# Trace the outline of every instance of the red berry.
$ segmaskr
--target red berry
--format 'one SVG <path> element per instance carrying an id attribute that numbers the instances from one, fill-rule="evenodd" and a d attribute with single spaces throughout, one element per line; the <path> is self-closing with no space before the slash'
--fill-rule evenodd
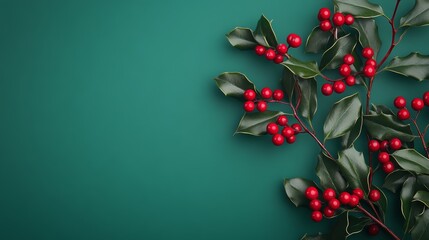
<path id="1" fill-rule="evenodd" d="M 429 91 L 428 91 L 426 92 L 425 92 L 423 96 L 423 100 L 426 106 L 429 106 Z"/>
<path id="2" fill-rule="evenodd" d="M 374 236 L 378 234 L 379 233 L 379 229 L 378 225 L 374 223 L 374 224 L 369 225 L 367 229 L 368 234 L 372 236 Z"/>
<path id="3" fill-rule="evenodd" d="M 383 151 L 387 151 L 389 146 L 389 142 L 386 140 L 385 140 L 381 142 L 380 145 L 380 150 Z"/>
<path id="4" fill-rule="evenodd" d="M 274 59 L 273 61 L 277 64 L 279 64 L 283 62 L 284 61 L 284 57 L 282 55 L 278 54 L 277 54 Z"/>
<path id="5" fill-rule="evenodd" d="M 375 76 L 376 72 L 376 71 L 375 67 L 374 67 L 370 65 L 365 65 L 367 66 L 364 66 L 363 72 L 366 77 L 371 78 Z"/>
<path id="6" fill-rule="evenodd" d="M 284 43 L 277 45 L 277 49 L 276 47 L 278 53 L 282 55 L 285 55 L 283 54 L 287 53 L 288 49 L 286 45 L 287 44 L 282 44 Z"/>
<path id="7" fill-rule="evenodd" d="M 327 20 L 329 19 L 331 15 L 331 11 L 327 8 L 321 8 L 319 11 L 318 15 L 318 19 L 321 21 L 323 20 Z"/>
<path id="8" fill-rule="evenodd" d="M 353 194 L 352 194 L 350 198 L 350 201 L 348 205 L 351 207 L 356 207 L 359 203 L 360 199 L 357 195 Z"/>
<path id="9" fill-rule="evenodd" d="M 389 161 L 390 162 L 388 162 L 384 164 L 383 165 L 383 171 L 387 174 L 388 174 L 394 171 L 395 169 L 395 167 L 393 163 Z"/>
<path id="10" fill-rule="evenodd" d="M 272 49 L 268 49 L 267 51 L 266 49 L 265 55 L 266 59 L 272 61 L 270 60 L 274 60 L 276 56 L 276 52 Z"/>
<path id="11" fill-rule="evenodd" d="M 406 109 L 400 109 L 397 114 L 398 119 L 404 121 L 402 120 L 406 120 L 410 118 L 410 114 L 408 110 Z"/>
<path id="12" fill-rule="evenodd" d="M 368 196 L 371 201 L 374 202 L 378 202 L 376 201 L 380 200 L 381 196 L 381 194 L 379 190 L 375 189 L 371 190 Z"/>
<path id="13" fill-rule="evenodd" d="M 330 21 L 328 20 L 322 20 L 319 25 L 319 26 L 321 30 L 326 32 L 331 30 L 332 29 L 332 25 Z"/>
<path id="14" fill-rule="evenodd" d="M 346 77 L 350 75 L 351 74 L 351 70 L 350 66 L 346 64 L 342 64 L 339 69 L 339 72 L 342 76 Z"/>
<path id="15" fill-rule="evenodd" d="M 244 109 L 246 112 L 250 112 L 254 111 L 255 107 L 255 105 L 253 101 L 246 101 L 244 104 Z"/>
<path id="16" fill-rule="evenodd" d="M 284 142 L 284 137 L 280 134 L 275 134 L 274 136 L 273 134 L 272 140 L 273 144 L 277 146 L 281 146 Z"/>
<path id="17" fill-rule="evenodd" d="M 374 55 L 374 50 L 372 48 L 368 47 L 367 47 L 363 49 L 362 52 L 363 57 L 369 59 L 373 57 Z"/>
<path id="18" fill-rule="evenodd" d="M 315 222 L 320 222 L 323 218 L 323 216 L 321 212 L 319 211 L 313 211 L 312 216 L 312 220 Z"/>
<path id="19" fill-rule="evenodd" d="M 324 192 L 323 194 L 323 198 L 327 201 L 328 201 L 335 198 L 336 196 L 336 195 L 335 191 L 331 188 L 327 188 Z"/>
<path id="20" fill-rule="evenodd" d="M 323 95 L 328 96 L 332 94 L 333 92 L 333 88 L 331 84 L 326 83 L 322 85 L 321 91 Z"/>
<path id="21" fill-rule="evenodd" d="M 375 140 L 370 140 L 368 145 L 369 149 L 371 152 L 375 152 L 379 150 L 380 149 L 380 145 L 379 141 Z"/>
<path id="22" fill-rule="evenodd" d="M 406 106 L 406 99 L 404 97 L 400 96 L 399 96 L 395 98 L 394 101 L 394 106 L 399 109 L 405 108 Z"/>
<path id="23" fill-rule="evenodd" d="M 386 152 L 381 152 L 378 154 L 378 158 L 379 162 L 383 164 L 389 162 L 390 160 L 390 155 Z"/>
<path id="24" fill-rule="evenodd" d="M 373 59 L 368 59 L 365 63 L 365 65 L 372 65 L 370 66 L 376 67 L 377 65 L 376 61 Z"/>
<path id="25" fill-rule="evenodd" d="M 249 89 L 245 91 L 244 94 L 243 93 L 245 99 L 249 101 L 253 101 L 256 97 L 256 92 L 254 90 L 250 89 Z"/>
<path id="26" fill-rule="evenodd" d="M 357 196 L 359 199 L 363 199 L 364 195 L 364 194 L 363 190 L 359 188 L 355 188 L 353 191 L 353 194 Z"/>
<path id="27" fill-rule="evenodd" d="M 348 25 L 352 25 L 354 22 L 354 17 L 351 15 L 349 14 L 345 16 L 345 24 Z"/>
<path id="28" fill-rule="evenodd" d="M 284 97 L 284 92 L 282 90 L 278 89 L 274 91 L 273 94 L 273 99 L 279 101 L 281 101 Z"/>
<path id="29" fill-rule="evenodd" d="M 305 194 L 306 198 L 310 200 L 317 199 L 319 195 L 318 190 L 316 187 L 312 186 L 311 186 L 306 189 Z"/>
<path id="30" fill-rule="evenodd" d="M 336 93 L 340 93 L 339 94 L 344 92 L 346 88 L 346 86 L 344 82 L 342 81 L 337 81 L 333 84 L 333 88 Z"/>
<path id="31" fill-rule="evenodd" d="M 265 54 L 266 50 L 264 46 L 259 45 L 255 47 L 255 50 L 256 54 L 260 56 Z"/>
<path id="32" fill-rule="evenodd" d="M 339 196 L 339 201 L 342 202 L 340 203 L 345 205 L 348 204 L 350 201 L 350 197 L 351 197 L 350 193 L 346 192 L 342 192 Z"/>
<path id="33" fill-rule="evenodd" d="M 348 65 L 352 65 L 355 61 L 354 57 L 352 57 L 354 56 L 350 54 L 346 54 L 343 59 L 343 62 Z"/>
<path id="34" fill-rule="evenodd" d="M 397 138 L 394 138 L 390 140 L 389 145 L 391 149 L 396 151 L 397 150 L 401 149 L 402 145 L 402 144 L 401 140 Z"/>
<path id="35" fill-rule="evenodd" d="M 287 41 L 290 46 L 290 47 L 295 48 L 299 47 L 301 45 L 302 41 L 301 37 L 299 35 L 295 34 L 292 33 L 291 35 L 290 33 L 287 39 Z"/>
<path id="36" fill-rule="evenodd" d="M 269 123 L 267 126 L 266 130 L 268 134 L 273 135 L 277 133 L 278 133 L 279 129 L 278 125 L 275 123 Z"/>
<path id="37" fill-rule="evenodd" d="M 295 135 L 295 132 L 293 128 L 287 126 L 285 127 L 284 127 L 282 131 L 282 135 L 286 138 L 288 138 Z"/>
<path id="38" fill-rule="evenodd" d="M 345 18 L 343 14 L 338 12 L 336 13 L 335 13 L 332 20 L 333 20 L 334 25 L 338 26 L 342 26 L 345 22 Z"/>
<path id="39" fill-rule="evenodd" d="M 258 111 L 263 112 L 267 110 L 267 103 L 264 101 L 260 101 L 257 103 L 257 107 Z"/>
<path id="40" fill-rule="evenodd" d="M 311 200 L 309 205 L 312 210 L 317 211 L 321 209 L 322 207 L 322 203 L 321 201 L 317 199 L 312 199 L 314 200 Z"/>
<path id="41" fill-rule="evenodd" d="M 345 81 L 348 86 L 352 86 L 356 84 L 356 80 L 354 76 L 350 75 L 351 76 L 347 76 L 345 80 Z"/>
<path id="42" fill-rule="evenodd" d="M 262 98 L 268 99 L 272 97 L 272 90 L 270 88 L 264 87 L 266 88 L 261 89 L 261 94 Z"/>
<path id="43" fill-rule="evenodd" d="M 296 137 L 297 136 L 293 135 L 287 138 L 286 139 L 287 143 L 291 144 L 295 142 L 296 141 Z"/>
<path id="44" fill-rule="evenodd" d="M 331 209 L 335 210 L 339 208 L 340 208 L 341 203 L 340 202 L 339 200 L 334 198 L 334 199 L 329 200 L 328 204 Z"/>
<path id="45" fill-rule="evenodd" d="M 325 217 L 329 218 L 334 216 L 335 215 L 335 211 L 328 207 L 326 207 L 323 209 L 323 213 Z"/>
<path id="46" fill-rule="evenodd" d="M 284 115 L 282 115 L 278 117 L 277 120 L 277 124 L 281 126 L 286 126 L 288 122 L 288 118 Z"/>
<path id="47" fill-rule="evenodd" d="M 291 127 L 294 129 L 295 133 L 300 133 L 302 130 L 302 128 L 300 124 L 296 123 L 294 125 L 293 123 Z"/>
<path id="48" fill-rule="evenodd" d="M 421 111 L 424 107 L 424 103 L 422 99 L 418 98 L 414 98 L 411 103 L 412 104 L 412 108 L 416 111 Z"/>

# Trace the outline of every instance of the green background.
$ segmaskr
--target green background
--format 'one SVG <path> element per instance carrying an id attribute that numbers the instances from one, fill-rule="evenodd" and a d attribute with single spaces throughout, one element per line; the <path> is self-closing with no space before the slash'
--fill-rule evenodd
<path id="1" fill-rule="evenodd" d="M 223 71 L 243 71 L 260 87 L 277 87 L 282 67 L 267 62 L 250 52 L 243 52 L 229 47 L 224 34 L 236 26 L 254 27 L 262 13 L 272 20 L 281 41 L 292 31 L 306 37 L 317 21 L 315 17 L 320 6 L 331 6 L 331 2 L 310 0 L 290 1 L 223 0 L 211 1 L 116 1 L 0 0 L 0 239 L 212 239 L 297 239 L 306 232 L 323 231 L 326 224 L 311 223 L 309 209 L 295 209 L 284 194 L 282 183 L 284 177 L 314 177 L 315 160 L 319 150 L 309 136 L 299 136 L 296 145 L 277 148 L 272 145 L 269 137 L 256 138 L 232 135 L 242 114 L 242 106 L 238 101 L 224 98 L 212 79 Z M 429 88 L 428 82 L 421 83 L 386 73 L 375 84 L 373 101 L 390 105 L 392 100 L 398 93 L 409 97 L 418 96 Z M 428 53 L 429 30 L 420 28 L 410 32 L 394 53 L 404 55 L 411 51 Z M 329 106 L 342 96 L 335 95 L 321 100 L 315 124 L 319 130 Z M 389 26 L 380 18 L 383 43 L 390 41 Z M 399 13 L 403 15 L 411 6 L 413 1 L 404 2 Z M 390 16 L 394 0 L 383 5 Z M 303 49 L 292 50 L 295 55 L 303 56 Z M 398 201 L 391 204 L 398 212 Z M 400 233 L 399 222 L 395 231 Z"/>

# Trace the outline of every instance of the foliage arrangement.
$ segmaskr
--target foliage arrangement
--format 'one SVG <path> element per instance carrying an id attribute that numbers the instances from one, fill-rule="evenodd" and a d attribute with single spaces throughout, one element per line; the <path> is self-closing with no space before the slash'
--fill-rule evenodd
<path id="1" fill-rule="evenodd" d="M 322 149 L 317 159 L 316 174 L 320 181 L 316 182 L 301 178 L 287 178 L 284 182 L 286 193 L 292 203 L 298 207 L 310 208 L 312 221 L 320 222 L 323 218 L 335 219 L 332 229 L 325 233 L 307 234 L 301 239 L 345 239 L 366 229 L 370 235 L 376 235 L 381 229 L 394 239 L 401 238 L 385 224 L 388 199 L 382 190 L 390 190 L 399 200 L 404 223 L 402 239 L 410 237 L 414 240 L 429 238 L 429 148 L 425 138 L 429 125 L 420 126 L 418 118 L 422 111 L 429 111 L 429 91 L 413 99 L 407 107 L 407 101 L 402 95 L 392 99 L 397 110 L 393 110 L 384 105 L 372 104 L 371 98 L 374 81 L 380 72 L 387 71 L 421 81 L 429 78 L 429 57 L 416 52 L 407 55 L 390 58 L 395 46 L 399 44 L 410 28 L 429 25 L 429 0 L 416 0 L 414 7 L 402 17 L 396 16 L 401 1 L 397 0 L 392 15 L 388 17 L 382 7 L 367 0 L 334 0 L 333 12 L 328 8 L 321 8 L 317 16 L 319 24 L 312 31 L 303 45 L 301 36 L 293 33 L 287 36 L 286 43 L 279 43 L 270 21 L 264 15 L 259 19 L 255 30 L 238 27 L 227 34 L 227 38 L 232 46 L 241 50 L 252 50 L 258 55 L 282 66 L 281 89 L 272 90 L 266 87 L 259 90 L 243 73 L 225 72 L 215 78 L 216 84 L 225 95 L 242 101 L 245 112 L 235 133 L 259 136 L 270 135 L 274 145 L 294 144 L 299 134 L 309 134 Z M 347 87 L 356 87 L 356 93 L 338 100 L 327 115 L 323 127 L 323 141 L 315 131 L 311 122 L 317 111 L 319 89 L 324 96 L 343 93 Z M 391 27 L 391 42 L 386 53 L 379 55 L 381 42 L 376 21 L 378 17 L 387 19 Z M 304 45 L 306 53 L 317 54 L 318 61 L 303 61 L 291 55 L 290 50 Z M 333 139 L 340 139 L 341 147 L 336 156 L 328 150 L 325 143 Z M 354 144 L 359 137 L 368 142 L 368 150 L 357 150 Z M 383 186 L 376 186 L 373 180 L 375 173 L 383 175 L 384 181 Z M 285 106 L 285 112 L 267 110 L 272 103 Z M 359 95 L 359 90 L 366 92 L 364 96 Z"/>

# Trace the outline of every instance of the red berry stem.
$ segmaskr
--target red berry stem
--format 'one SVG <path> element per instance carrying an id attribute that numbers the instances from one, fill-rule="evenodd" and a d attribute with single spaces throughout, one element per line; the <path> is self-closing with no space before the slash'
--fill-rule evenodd
<path id="1" fill-rule="evenodd" d="M 424 134 L 425 133 L 427 129 L 426 129 L 424 133 L 422 133 L 418 125 L 417 120 L 420 112 L 417 112 L 416 117 L 413 119 L 412 117 L 411 119 L 418 133 L 419 137 L 420 138 L 424 149 L 426 153 L 426 155 L 429 159 L 429 150 L 427 146 L 425 141 Z"/>
<path id="2" fill-rule="evenodd" d="M 392 32 L 392 36 L 391 45 L 389 49 L 386 53 L 385 55 L 378 65 L 378 68 L 385 62 L 397 44 L 395 41 L 396 34 L 398 30 L 396 29 L 395 24 L 394 22 L 399 5 L 399 4 L 401 0 L 397 0 L 396 3 L 394 11 L 392 17 L 389 21 L 390 26 L 391 24 Z"/>
<path id="3" fill-rule="evenodd" d="M 393 233 L 388 227 L 375 217 L 371 214 L 365 209 L 362 206 L 358 205 L 357 208 L 364 214 L 370 218 L 381 227 L 390 235 L 396 240 L 400 240 L 400 238 Z"/>

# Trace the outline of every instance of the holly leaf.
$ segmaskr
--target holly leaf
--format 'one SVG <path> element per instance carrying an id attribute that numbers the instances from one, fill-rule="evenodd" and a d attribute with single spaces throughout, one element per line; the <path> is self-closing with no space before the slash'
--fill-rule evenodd
<path id="1" fill-rule="evenodd" d="M 293 97 L 293 94 L 295 90 L 297 81 L 299 81 L 303 79 L 297 76 L 298 75 L 293 74 L 293 72 L 287 68 L 284 68 L 282 78 L 282 83 L 283 89 L 286 94 L 288 97 L 289 101 L 292 101 Z"/>
<path id="2" fill-rule="evenodd" d="M 386 196 L 383 191 L 379 188 L 375 186 L 373 187 L 377 189 L 377 191 L 378 189 L 381 195 L 380 200 L 375 203 L 375 204 L 379 209 L 383 218 L 385 218 L 385 213 L 387 209 L 388 203 L 387 197 Z"/>
<path id="3" fill-rule="evenodd" d="M 367 194 L 369 190 L 369 169 L 365 162 L 365 160 L 362 153 L 357 151 L 353 146 L 340 152 L 338 162 L 340 171 L 346 180 L 349 184 L 351 188 L 359 188 L 363 189 Z"/>
<path id="4" fill-rule="evenodd" d="M 374 51 L 374 58 L 376 58 L 381 46 L 381 40 L 379 36 L 378 27 L 374 19 L 355 19 L 355 22 L 350 26 L 352 27 L 358 31 L 359 35 L 359 41 L 362 47 L 371 47 Z"/>
<path id="5" fill-rule="evenodd" d="M 416 217 L 416 223 L 414 227 L 411 232 L 412 239 L 415 240 L 424 240 L 429 239 L 429 210 L 425 210 L 424 213 Z"/>
<path id="6" fill-rule="evenodd" d="M 429 190 L 429 176 L 427 175 L 418 175 L 417 178 L 418 183 L 424 187 L 428 190 Z"/>
<path id="7" fill-rule="evenodd" d="M 429 192 L 425 191 L 417 191 L 417 192 L 413 197 L 413 201 L 417 201 L 422 203 L 427 207 L 429 208 Z"/>
<path id="8" fill-rule="evenodd" d="M 392 156 L 396 161 L 399 165 L 402 168 L 406 170 L 420 174 L 429 174 L 429 160 L 414 149 L 404 149 L 396 151 L 392 154 Z"/>
<path id="9" fill-rule="evenodd" d="M 376 115 L 382 113 L 386 114 L 387 115 L 395 115 L 395 114 L 391 109 L 384 105 L 376 105 L 372 104 L 371 107 L 371 111 L 370 109 L 371 115 Z"/>
<path id="10" fill-rule="evenodd" d="M 246 28 L 237 27 L 227 34 L 226 35 L 227 38 L 231 45 L 236 48 L 243 50 L 254 49 L 257 45 L 257 43 L 254 37 L 252 29 Z"/>
<path id="11" fill-rule="evenodd" d="M 347 186 L 347 185 L 343 177 L 340 173 L 338 164 L 327 157 L 322 153 L 318 155 L 318 163 L 316 169 L 316 175 L 319 177 L 321 185 L 324 188 L 330 188 L 334 189 L 337 193 L 339 193 L 345 190 Z"/>
<path id="12" fill-rule="evenodd" d="M 225 96 L 233 97 L 239 99 L 243 99 L 243 95 L 245 90 L 250 89 L 255 90 L 253 91 L 257 92 L 257 90 L 253 82 L 250 81 L 244 74 L 236 72 L 226 72 L 219 75 L 219 76 L 214 79 L 219 89 L 223 92 Z"/>
<path id="13" fill-rule="evenodd" d="M 333 239 L 337 240 L 346 239 L 351 236 L 351 235 L 356 234 L 362 231 L 366 225 L 368 225 L 371 221 L 369 218 L 365 217 L 356 217 L 350 214 L 350 211 L 347 211 L 339 216 L 337 222 L 332 229 L 332 231 L 329 236 L 329 239 Z"/>
<path id="14" fill-rule="evenodd" d="M 302 78 L 306 79 L 309 78 L 313 78 L 318 75 L 320 74 L 320 72 L 316 62 L 312 61 L 307 62 L 301 61 L 291 56 L 288 60 L 281 63 L 283 65 L 295 74 Z"/>
<path id="15" fill-rule="evenodd" d="M 414 7 L 403 17 L 401 18 L 400 23 L 400 27 L 413 27 L 424 26 L 429 25 L 429 1 L 425 0 L 416 0 Z"/>
<path id="16" fill-rule="evenodd" d="M 262 45 L 268 47 L 275 47 L 278 45 L 276 36 L 272 28 L 271 21 L 269 21 L 263 14 L 258 22 L 256 29 L 254 33 L 254 36 L 257 42 Z"/>
<path id="17" fill-rule="evenodd" d="M 371 3 L 367 0 L 352 0 L 354 1 L 346 0 L 334 0 L 334 4 L 338 12 L 348 13 L 352 14 L 355 18 L 373 18 L 379 16 L 384 15 L 383 9 L 380 5 Z"/>
<path id="18" fill-rule="evenodd" d="M 379 139 L 387 139 L 398 138 L 404 142 L 410 142 L 414 140 L 415 136 L 412 135 L 412 132 L 409 124 L 405 124 L 399 121 L 392 115 L 388 115 L 382 112 L 378 113 L 380 114 L 366 115 L 364 117 L 364 124 L 369 134 L 372 138 Z"/>
<path id="19" fill-rule="evenodd" d="M 285 179 L 284 184 L 285 190 L 287 195 L 292 202 L 296 207 L 305 206 L 309 205 L 308 204 L 308 200 L 305 195 L 305 192 L 307 188 L 311 186 L 315 186 L 316 188 L 316 184 L 312 181 L 301 178 L 293 178 L 291 179 Z"/>
<path id="20" fill-rule="evenodd" d="M 411 229 L 415 226 L 416 221 L 416 217 L 420 215 L 424 212 L 425 209 L 425 205 L 420 202 L 414 201 L 416 202 L 411 202 L 410 213 L 410 217 L 405 221 L 404 226 L 404 231 L 405 233 L 409 233 Z"/>
<path id="21" fill-rule="evenodd" d="M 393 192 L 394 194 L 402 186 L 405 180 L 409 178 L 409 177 L 413 175 L 409 172 L 404 170 L 397 170 L 387 175 L 384 182 L 383 187 Z"/>
<path id="22" fill-rule="evenodd" d="M 298 84 L 301 91 L 301 99 L 300 104 L 298 110 L 301 115 L 311 121 L 317 110 L 317 89 L 317 84 L 316 79 L 312 78 L 308 78 L 310 79 L 302 79 L 297 81 Z"/>
<path id="23" fill-rule="evenodd" d="M 251 113 L 246 112 L 243 116 L 234 134 L 244 134 L 256 136 L 260 136 L 266 134 L 266 128 L 267 124 L 271 122 L 275 122 L 280 115 L 284 115 L 284 113 L 277 111 L 267 111 L 263 112 L 249 112 Z"/>
<path id="24" fill-rule="evenodd" d="M 317 235 L 310 235 L 306 234 L 300 239 L 303 240 L 329 240 L 329 235 L 327 234 L 318 233 Z"/>
<path id="25" fill-rule="evenodd" d="M 349 34 L 344 36 L 337 39 L 332 46 L 325 51 L 322 56 L 322 58 L 320 64 L 320 69 L 333 69 L 338 68 L 343 62 L 343 56 L 352 52 L 356 45 L 356 40 Z"/>
<path id="26" fill-rule="evenodd" d="M 361 113 L 362 108 L 358 93 L 349 96 L 344 98 L 335 103 L 331 109 L 326 119 L 324 124 L 324 128 L 325 140 L 340 137 L 345 135 L 349 131 L 353 128 L 359 117 Z"/>
<path id="27" fill-rule="evenodd" d="M 359 117 L 357 121 L 351 130 L 345 134 L 342 138 L 342 146 L 345 148 L 350 148 L 359 137 L 360 136 L 363 124 L 363 117 L 361 112 L 360 111 Z"/>
<path id="28" fill-rule="evenodd" d="M 414 52 L 404 57 L 396 57 L 392 59 L 388 66 L 387 66 L 382 70 L 385 70 L 402 75 L 407 77 L 411 77 L 420 81 L 427 79 L 429 79 L 429 56 L 423 55 L 419 53 Z"/>
<path id="29" fill-rule="evenodd" d="M 327 31 L 322 31 L 319 27 L 315 27 L 312 31 L 308 37 L 306 42 L 305 51 L 308 53 L 318 53 L 323 51 L 327 48 L 331 38 L 332 34 L 331 32 Z"/>
<path id="30" fill-rule="evenodd" d="M 408 220 L 409 221 L 411 209 L 411 202 L 417 190 L 416 189 L 416 178 L 414 177 L 409 177 L 404 183 L 400 194 L 401 208 L 402 215 L 403 215 L 407 223 Z"/>

